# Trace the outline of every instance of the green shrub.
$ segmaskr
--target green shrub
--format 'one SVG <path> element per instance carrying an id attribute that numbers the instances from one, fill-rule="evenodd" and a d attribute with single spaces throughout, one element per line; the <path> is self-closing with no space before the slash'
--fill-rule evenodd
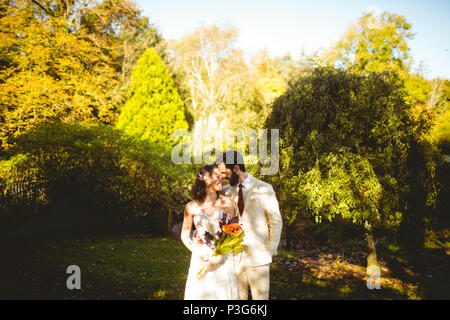
<path id="1" fill-rule="evenodd" d="M 4 164 L 3 168 L 8 168 L 4 178 L 10 181 L 24 179 L 42 179 L 46 181 L 44 188 L 49 204 L 49 210 L 57 215 L 68 217 L 61 222 L 74 224 L 81 221 L 100 229 L 114 226 L 124 230 L 128 226 L 140 226 L 141 232 L 167 234 L 169 215 L 182 214 L 182 207 L 186 200 L 188 192 L 187 179 L 190 173 L 185 167 L 173 165 L 170 160 L 170 154 L 160 146 L 147 142 L 140 141 L 108 126 L 81 124 L 68 124 L 58 120 L 43 122 L 33 129 L 17 137 L 12 142 L 13 146 L 10 151 L 9 167 Z"/>

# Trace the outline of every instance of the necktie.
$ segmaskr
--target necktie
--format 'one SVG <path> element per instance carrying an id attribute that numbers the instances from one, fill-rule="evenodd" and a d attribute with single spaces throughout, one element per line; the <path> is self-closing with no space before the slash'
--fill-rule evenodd
<path id="1" fill-rule="evenodd" d="M 238 208 L 241 215 L 241 217 L 242 217 L 244 209 L 244 203 L 243 190 L 243 185 L 241 184 L 239 185 L 238 202 Z"/>

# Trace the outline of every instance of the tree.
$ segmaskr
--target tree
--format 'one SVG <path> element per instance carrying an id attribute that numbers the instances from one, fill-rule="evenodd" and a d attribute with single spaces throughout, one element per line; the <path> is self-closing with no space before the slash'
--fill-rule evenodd
<path id="1" fill-rule="evenodd" d="M 252 79 L 249 67 L 245 61 L 242 50 L 235 49 L 235 44 L 238 34 L 236 28 L 221 28 L 213 24 L 212 26 L 203 26 L 179 41 L 171 41 L 168 45 L 168 57 L 172 72 L 178 76 L 180 84 L 187 98 L 186 104 L 195 121 L 208 118 L 209 114 L 214 114 L 219 122 L 224 119 L 234 119 L 237 113 L 241 115 L 239 123 L 240 127 L 251 126 L 252 118 L 261 107 L 261 97 L 256 89 L 256 79 Z M 230 120 L 229 124 L 232 128 L 236 123 Z"/>
<path id="2" fill-rule="evenodd" d="M 119 49 L 119 61 L 121 61 L 121 80 L 125 88 L 126 88 L 129 83 L 132 70 L 140 56 L 142 55 L 147 48 L 153 48 L 160 56 L 164 58 L 165 52 L 165 44 L 157 29 L 150 23 L 147 17 L 141 17 L 141 19 L 136 19 L 135 23 L 130 23 L 124 28 L 120 35 L 120 40 L 121 46 Z M 140 12 L 136 14 L 140 16 Z"/>
<path id="3" fill-rule="evenodd" d="M 406 75 L 404 82 L 405 88 L 408 93 L 408 98 L 413 105 L 422 106 L 427 106 L 428 104 L 431 88 L 430 82 L 424 78 L 421 74 L 417 73 L 413 73 L 415 74 L 410 74 Z"/>
<path id="4" fill-rule="evenodd" d="M 175 86 L 174 82 L 169 73 L 162 60 L 153 49 L 147 49 L 139 59 L 135 68 L 132 73 L 130 88 L 130 97 L 123 106 L 116 126 L 127 134 L 137 137 L 142 140 L 158 143 L 162 145 L 172 145 L 171 139 L 173 131 L 177 129 L 187 129 L 188 127 L 184 117 L 184 105 Z"/>
<path id="5" fill-rule="evenodd" d="M 450 110 L 448 109 L 441 114 L 440 114 L 435 123 L 432 130 L 431 134 L 432 138 L 437 145 L 441 148 L 444 154 L 450 154 Z"/>
<path id="6" fill-rule="evenodd" d="M 372 13 L 365 14 L 355 23 L 351 25 L 338 42 L 322 55 L 318 60 L 323 63 L 337 67 L 351 68 L 354 72 L 366 74 L 373 72 L 379 72 L 388 71 L 401 75 L 409 72 L 411 61 L 407 41 L 413 38 L 414 34 L 411 30 L 412 26 L 408 23 L 404 17 L 386 12 L 380 15 L 376 15 Z"/>
<path id="7" fill-rule="evenodd" d="M 422 135 L 429 130 L 431 121 L 425 109 L 413 114 L 413 106 L 405 98 L 405 91 L 392 73 L 359 75 L 343 70 L 319 67 L 308 71 L 295 82 L 291 83 L 285 93 L 273 102 L 273 109 L 266 122 L 266 128 L 280 129 L 280 175 L 268 177 L 280 196 L 280 204 L 287 226 L 294 222 L 299 212 L 311 214 L 319 222 L 323 219 L 333 220 L 337 217 L 365 227 L 369 250 L 368 266 L 376 264 L 376 254 L 372 230 L 373 225 L 384 222 L 396 225 L 409 218 L 419 220 L 423 217 L 427 192 L 431 192 L 430 179 L 433 175 L 433 163 L 430 157 L 430 147 Z M 409 233 L 410 241 L 415 243 L 413 236 L 424 229 Z"/>
<path id="8" fill-rule="evenodd" d="M 436 204 L 436 216 L 438 224 L 433 227 L 448 227 L 450 224 L 450 219 L 448 213 L 450 194 L 450 188 L 448 182 L 450 179 L 450 109 L 448 109 L 450 97 L 450 80 L 434 79 L 429 82 L 431 82 L 431 92 L 428 99 L 427 108 L 433 110 L 436 115 L 433 127 L 430 133 L 430 138 L 439 149 L 441 158 L 437 169 L 438 191 L 439 195 Z"/>
<path id="9" fill-rule="evenodd" d="M 129 64 L 133 62 L 132 55 L 126 53 L 130 45 L 126 45 L 126 39 L 136 33 L 140 34 L 152 29 L 130 0 L 85 1 L 84 7 L 77 1 L 34 0 L 9 1 L 7 6 L 0 6 L 0 66 L 0 132 L 1 150 L 9 147 L 8 139 L 24 132 L 46 118 L 59 118 L 67 121 L 94 122 L 113 124 L 117 117 L 117 108 L 122 103 L 123 89 Z M 143 42 L 151 46 L 158 42 L 158 37 L 154 32 L 145 36 L 155 40 Z M 74 12 L 68 9 L 76 7 Z"/>
<path id="10" fill-rule="evenodd" d="M 408 41 L 413 39 L 414 33 L 411 31 L 412 27 L 404 17 L 386 12 L 379 15 L 371 13 L 366 14 L 350 26 L 338 42 L 322 54 L 318 59 L 318 63 L 350 70 L 355 73 L 365 75 L 376 72 L 391 72 L 395 74 L 397 79 L 402 82 L 408 93 L 408 98 L 413 103 L 417 105 L 424 105 L 429 104 L 429 94 L 433 92 L 430 84 L 419 72 L 411 73 L 411 68 L 412 60 L 409 51 Z"/>
<path id="11" fill-rule="evenodd" d="M 447 111 L 450 99 L 450 80 L 444 80 L 437 78 L 431 80 L 430 83 L 431 88 L 429 94 L 427 103 L 427 107 L 434 110 L 439 115 L 440 115 Z"/>
<path id="12" fill-rule="evenodd" d="M 269 108 L 274 99 L 282 94 L 286 87 L 287 83 L 283 77 L 281 67 L 277 60 L 269 56 L 267 50 L 262 50 L 252 57 L 251 62 L 252 71 L 254 79 L 256 79 L 256 88 L 261 96 L 261 109 L 259 112 L 260 115 L 259 120 L 263 123 L 269 112 Z"/>

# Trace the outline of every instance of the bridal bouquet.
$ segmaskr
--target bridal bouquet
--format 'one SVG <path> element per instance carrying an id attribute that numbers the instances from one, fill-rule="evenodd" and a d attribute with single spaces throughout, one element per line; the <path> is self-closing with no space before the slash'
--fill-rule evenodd
<path id="1" fill-rule="evenodd" d="M 241 252 L 247 247 L 241 243 L 244 239 L 244 233 L 241 227 L 238 222 L 238 217 L 230 218 L 224 213 L 219 224 L 219 230 L 214 235 L 206 231 L 202 240 L 207 245 L 214 250 L 211 256 L 216 256 L 223 255 L 229 252 Z M 207 270 L 204 266 L 198 273 L 199 277 L 202 278 L 205 274 Z"/>

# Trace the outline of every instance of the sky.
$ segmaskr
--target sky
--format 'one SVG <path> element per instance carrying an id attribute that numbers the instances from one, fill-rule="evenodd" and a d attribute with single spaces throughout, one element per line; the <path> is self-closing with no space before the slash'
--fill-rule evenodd
<path id="1" fill-rule="evenodd" d="M 318 50 L 328 48 L 340 38 L 347 28 L 366 12 L 380 13 L 384 11 L 404 16 L 416 34 L 413 40 L 409 40 L 414 70 L 420 66 L 422 74 L 429 79 L 438 77 L 450 79 L 450 18 L 450 0 L 391 0 L 377 1 L 355 0 L 258 0 L 184 0 L 134 0 L 160 32 L 164 38 L 178 40 L 195 30 L 202 25 L 216 24 L 236 27 L 239 32 L 237 47 L 252 55 L 265 48 L 271 56 L 282 56 L 289 53 L 295 58 L 299 58 L 303 49 L 306 55 Z"/>

